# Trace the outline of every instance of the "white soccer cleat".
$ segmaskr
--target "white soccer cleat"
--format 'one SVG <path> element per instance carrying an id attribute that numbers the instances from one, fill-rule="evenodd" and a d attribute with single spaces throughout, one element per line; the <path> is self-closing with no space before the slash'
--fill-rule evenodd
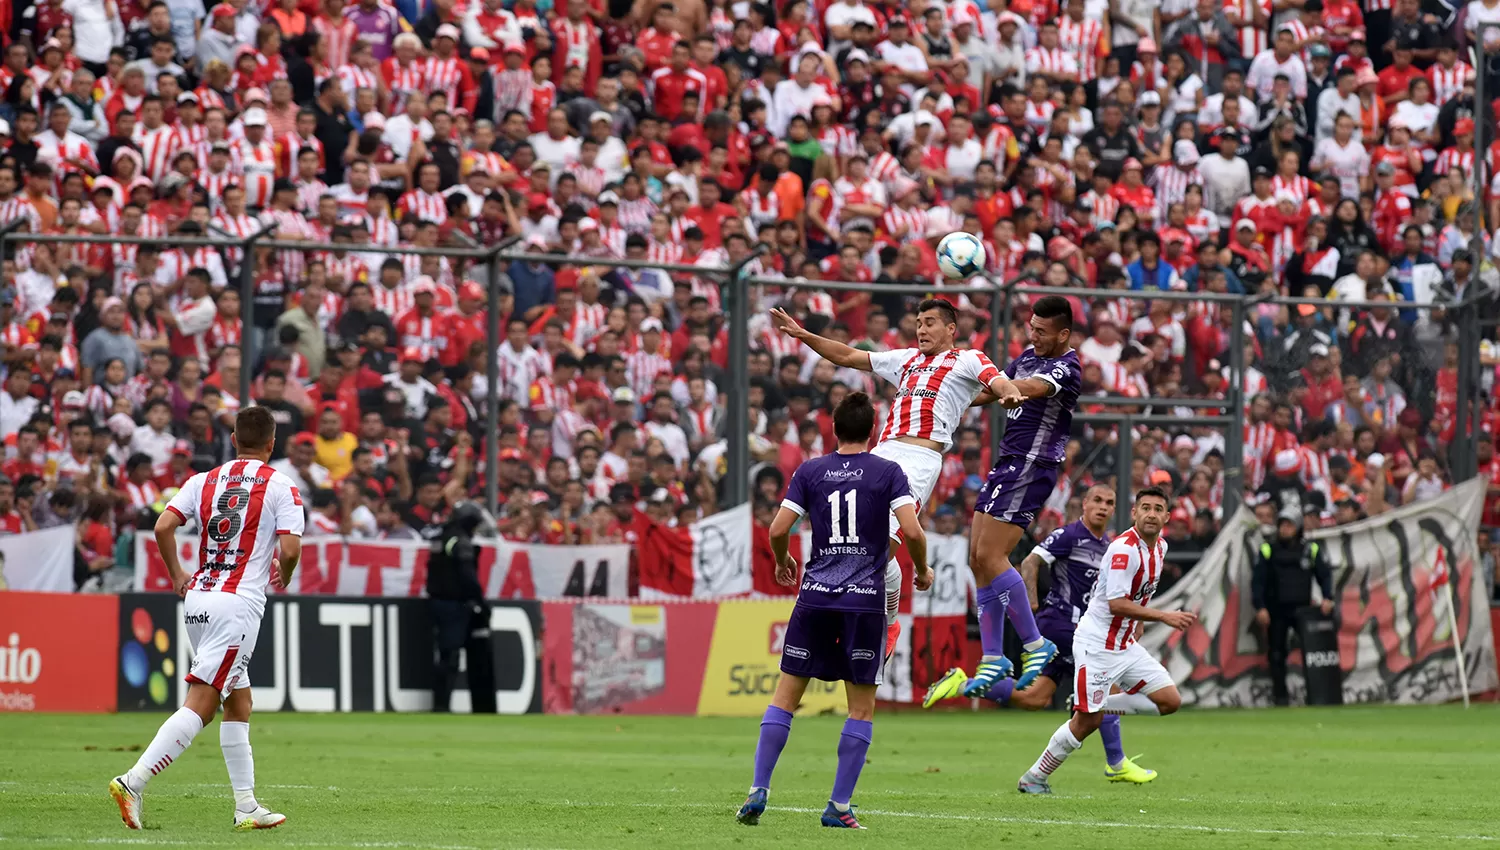
<path id="1" fill-rule="evenodd" d="M 236 810 L 234 817 L 234 830 L 239 831 L 246 831 L 258 829 L 270 829 L 282 825 L 286 820 L 286 815 L 272 812 L 261 804 L 253 811 L 247 813 Z"/>
<path id="2" fill-rule="evenodd" d="M 142 830 L 143 799 L 141 794 L 130 787 L 126 776 L 122 775 L 111 780 L 108 787 L 110 795 L 118 805 L 122 820 L 128 828 L 135 830 Z"/>

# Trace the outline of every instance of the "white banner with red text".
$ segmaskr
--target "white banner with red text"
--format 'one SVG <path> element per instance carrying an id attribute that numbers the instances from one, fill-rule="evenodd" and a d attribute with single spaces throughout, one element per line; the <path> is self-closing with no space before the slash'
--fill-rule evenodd
<path id="1" fill-rule="evenodd" d="M 1303 664 L 1337 664 L 1341 670 L 1343 702 L 1437 703 L 1461 699 L 1459 660 L 1464 663 L 1471 695 L 1500 687 L 1488 600 L 1476 539 L 1486 483 L 1476 478 L 1441 495 L 1350 525 L 1320 530 L 1308 536 L 1325 550 L 1333 572 L 1338 651 L 1335 658 L 1305 659 L 1299 648 L 1288 659 L 1288 684 L 1293 702 L 1299 702 L 1305 689 Z M 1197 612 L 1198 622 L 1184 633 L 1148 625 L 1141 642 L 1166 665 L 1187 704 L 1209 707 L 1270 706 L 1271 688 L 1262 630 L 1255 625 L 1249 587 L 1254 554 L 1262 539 L 1248 510 L 1240 509 L 1192 570 L 1153 603 L 1154 608 Z"/>
<path id="2" fill-rule="evenodd" d="M 28 533 L 0 535 L 0 590 L 30 591 L 68 593 L 74 591 L 75 526 L 69 525 Z"/>
<path id="3" fill-rule="evenodd" d="M 631 549 L 625 544 L 570 546 L 518 543 L 500 540 L 480 542 L 480 580 L 488 599 L 539 599 L 573 597 L 628 598 Z M 413 597 L 423 595 L 430 544 L 425 541 L 373 541 L 336 537 L 304 538 L 301 559 L 289 591 L 298 594 L 381 597 Z M 171 582 L 153 536 L 141 535 L 136 538 L 135 589 L 141 592 L 171 591 Z M 196 534 L 178 533 L 179 557 L 186 570 L 196 568 L 199 540 Z M 71 589 L 71 557 L 67 570 Z"/>

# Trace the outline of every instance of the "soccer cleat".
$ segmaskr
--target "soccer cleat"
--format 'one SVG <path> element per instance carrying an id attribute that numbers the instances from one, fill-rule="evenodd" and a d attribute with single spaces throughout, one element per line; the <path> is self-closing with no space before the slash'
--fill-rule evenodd
<path id="1" fill-rule="evenodd" d="M 1140 767 L 1127 757 L 1117 766 L 1106 765 L 1105 776 L 1112 782 L 1128 782 L 1136 784 L 1143 784 L 1153 781 L 1157 776 L 1157 771 Z"/>
<path id="2" fill-rule="evenodd" d="M 951 668 L 936 682 L 930 685 L 922 701 L 922 708 L 930 708 L 940 700 L 951 698 L 959 696 L 964 685 L 968 678 L 966 673 L 960 668 Z"/>
<path id="3" fill-rule="evenodd" d="M 282 825 L 286 820 L 286 815 L 272 812 L 261 804 L 254 811 L 247 813 L 236 810 L 234 817 L 234 830 L 239 831 L 246 831 L 260 829 L 270 829 Z"/>
<path id="4" fill-rule="evenodd" d="M 893 621 L 888 625 L 884 656 L 885 661 L 889 662 L 895 650 L 899 636 L 901 633 L 901 626 L 899 621 Z"/>
<path id="5" fill-rule="evenodd" d="M 736 816 L 736 820 L 743 825 L 756 826 L 767 805 L 768 790 L 763 788 L 756 788 L 751 790 Z"/>
<path id="6" fill-rule="evenodd" d="M 1043 639 L 1043 645 L 1034 650 L 1023 652 L 1021 673 L 1016 682 L 1016 689 L 1021 691 L 1033 682 L 1045 666 L 1057 656 L 1058 650 L 1055 644 L 1051 640 Z"/>
<path id="7" fill-rule="evenodd" d="M 141 794 L 129 786 L 126 776 L 122 775 L 112 779 L 108 786 L 110 795 L 118 805 L 122 820 L 128 828 L 135 830 L 142 830 L 143 799 Z"/>
<path id="8" fill-rule="evenodd" d="M 1028 770 L 1019 780 L 1018 789 L 1019 793 L 1034 795 L 1050 795 L 1052 790 L 1046 777 L 1037 775 Z"/>
<path id="9" fill-rule="evenodd" d="M 840 812 L 830 800 L 821 817 L 822 826 L 827 827 L 853 829 L 866 829 L 856 819 L 853 813 L 854 806 L 850 805 L 849 810 Z"/>
<path id="10" fill-rule="evenodd" d="M 982 698 L 987 697 L 993 685 L 1002 679 L 1010 677 L 1014 668 L 1012 662 L 1004 656 L 1000 656 L 986 660 L 982 660 L 976 669 L 975 676 L 966 682 L 962 690 L 964 696 L 974 698 Z M 1018 683 L 1017 690 L 1021 687 Z"/>

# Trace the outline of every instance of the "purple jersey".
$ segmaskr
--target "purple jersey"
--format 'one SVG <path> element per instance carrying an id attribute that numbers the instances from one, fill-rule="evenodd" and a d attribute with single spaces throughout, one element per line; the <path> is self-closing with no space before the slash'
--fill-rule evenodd
<path id="1" fill-rule="evenodd" d="M 1072 418 L 1081 389 L 1081 368 L 1077 353 L 1072 350 L 1057 358 L 1038 357 L 1032 348 L 1027 348 L 1021 355 L 1006 366 L 1003 372 L 1013 380 L 1035 378 L 1048 384 L 1053 389 L 1047 397 L 1026 400 L 1020 407 L 1007 411 L 1007 422 L 1000 450 L 1000 457 L 1023 457 L 1028 460 L 1056 466 L 1063 461 L 1072 423 Z"/>
<path id="2" fill-rule="evenodd" d="M 1076 623 L 1086 607 L 1086 598 L 1096 580 L 1100 564 L 1109 541 L 1106 537 L 1097 537 L 1080 521 L 1074 521 L 1054 531 L 1032 550 L 1052 569 L 1052 579 L 1049 591 L 1042 607 L 1048 610 L 1060 612 L 1071 622 Z"/>
<path id="3" fill-rule="evenodd" d="M 888 558 L 889 516 L 898 506 L 915 504 L 905 474 L 899 465 L 869 453 L 847 454 L 834 453 L 804 462 L 795 472 L 781 505 L 808 519 L 812 536 L 797 604 L 809 607 L 885 611 L 884 574 Z"/>
<path id="4" fill-rule="evenodd" d="M 382 62 L 393 54 L 392 45 L 394 38 L 401 33 L 400 18 L 396 10 L 388 4 L 383 3 L 377 5 L 374 10 L 367 12 L 356 5 L 348 7 L 344 10 L 344 18 L 353 21 L 362 38 L 370 42 L 372 57 Z"/>

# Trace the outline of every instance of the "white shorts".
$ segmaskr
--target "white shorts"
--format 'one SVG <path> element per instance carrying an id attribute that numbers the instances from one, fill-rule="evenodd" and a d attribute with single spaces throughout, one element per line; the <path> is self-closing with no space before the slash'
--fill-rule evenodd
<path id="1" fill-rule="evenodd" d="M 1074 642 L 1075 686 L 1074 702 L 1076 710 L 1086 713 L 1101 711 L 1106 698 L 1116 686 L 1126 693 L 1151 693 L 1174 684 L 1168 672 L 1140 643 L 1134 643 L 1123 650 L 1106 650 L 1100 646 Z"/>
<path id="2" fill-rule="evenodd" d="M 937 480 L 942 471 L 943 455 L 932 449 L 895 440 L 888 440 L 878 444 L 870 453 L 900 465 L 907 478 L 911 494 L 917 503 L 916 508 L 919 514 L 930 499 Z M 892 540 L 900 539 L 899 524 L 892 512 L 889 522 L 889 535 Z"/>
<path id="3" fill-rule="evenodd" d="M 191 666 L 185 678 L 186 682 L 212 685 L 224 699 L 234 690 L 250 687 L 248 667 L 260 630 L 261 617 L 246 600 L 232 593 L 189 590 L 184 600 L 184 620 L 193 655 Z"/>

